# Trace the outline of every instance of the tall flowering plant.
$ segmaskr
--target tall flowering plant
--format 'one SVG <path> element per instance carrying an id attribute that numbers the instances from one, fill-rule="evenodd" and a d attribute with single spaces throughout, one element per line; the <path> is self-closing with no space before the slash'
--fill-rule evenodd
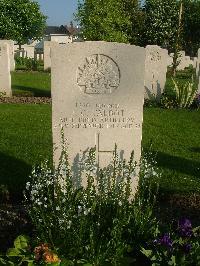
<path id="1" fill-rule="evenodd" d="M 26 183 L 25 200 L 30 217 L 37 233 L 38 238 L 41 243 L 49 243 L 53 250 L 57 250 L 59 257 L 64 257 L 74 261 L 75 264 L 80 258 L 95 265 L 103 265 L 107 262 L 117 264 L 123 257 L 127 250 L 136 243 L 137 247 L 146 239 L 153 236 L 157 222 L 153 215 L 153 206 L 150 202 L 151 196 L 148 197 L 149 180 L 158 174 L 153 167 L 148 167 L 147 161 L 141 163 L 140 179 L 145 179 L 140 184 L 136 198 L 132 197 L 131 185 L 131 181 L 136 175 L 136 165 L 134 161 L 133 152 L 129 161 L 121 160 L 115 148 L 112 162 L 106 167 L 102 169 L 97 167 L 95 149 L 91 149 L 82 155 L 75 171 L 70 166 L 68 162 L 67 152 L 63 150 L 60 161 L 59 166 L 53 170 L 48 167 L 47 163 L 43 163 L 42 168 L 34 168 L 30 181 Z M 82 186 L 82 179 L 86 180 L 86 185 Z"/>

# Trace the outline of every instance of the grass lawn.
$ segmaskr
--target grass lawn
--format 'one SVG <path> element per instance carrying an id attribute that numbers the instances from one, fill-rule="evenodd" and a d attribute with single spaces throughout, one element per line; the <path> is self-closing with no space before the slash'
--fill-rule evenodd
<path id="1" fill-rule="evenodd" d="M 43 97 L 41 96 L 50 97 L 51 95 L 51 88 L 50 73 L 42 72 L 29 72 L 20 71 L 16 72 L 12 72 L 12 87 L 13 95 L 20 96 L 28 96 Z"/>
<path id="2" fill-rule="evenodd" d="M 0 107 L 0 184 L 6 184 L 10 192 L 17 197 L 18 197 L 21 192 L 27 178 L 31 171 L 33 165 L 38 164 L 45 159 L 48 159 L 52 157 L 51 109 L 50 105 L 43 105 L 1 104 Z"/>
<path id="3" fill-rule="evenodd" d="M 149 145 L 152 141 L 152 150 L 157 153 L 157 159 L 159 167 L 163 170 L 163 177 L 161 181 L 161 193 L 190 193 L 195 192 L 200 193 L 200 111 L 180 110 L 168 110 L 157 108 L 145 108 L 144 113 L 143 138 L 143 146 L 145 150 L 148 150 Z M 38 164 L 45 159 L 52 158 L 51 105 L 28 105 L 0 104 L 0 184 L 6 184 L 11 193 L 18 197 L 20 192 L 24 186 L 26 180 L 31 171 L 32 165 Z"/>
<path id="4" fill-rule="evenodd" d="M 161 182 L 161 191 L 164 192 L 177 193 L 182 192 L 187 193 L 196 192 L 200 193 L 200 111 L 182 110 L 177 110 L 173 109 L 169 110 L 157 108 L 146 108 L 144 111 L 143 138 L 143 146 L 146 151 L 152 141 L 152 149 L 156 154 L 158 165 L 163 171 L 163 176 Z"/>

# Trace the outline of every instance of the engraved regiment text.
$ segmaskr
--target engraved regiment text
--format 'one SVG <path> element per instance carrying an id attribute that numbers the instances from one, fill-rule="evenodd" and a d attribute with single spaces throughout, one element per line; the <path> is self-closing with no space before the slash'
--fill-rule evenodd
<path id="1" fill-rule="evenodd" d="M 91 103 L 76 102 L 73 114 L 69 117 L 65 117 L 61 119 L 62 125 L 66 128 L 72 128 L 85 129 L 92 128 L 101 129 L 118 128 L 125 129 L 140 128 L 141 125 L 136 123 L 134 116 L 127 115 L 125 109 L 121 108 L 120 104 L 114 104 L 94 103 L 91 107 Z"/>

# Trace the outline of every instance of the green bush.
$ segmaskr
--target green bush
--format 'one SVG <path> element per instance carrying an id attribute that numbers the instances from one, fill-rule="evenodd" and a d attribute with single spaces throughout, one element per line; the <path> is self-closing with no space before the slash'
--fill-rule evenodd
<path id="1" fill-rule="evenodd" d="M 38 71 L 39 69 L 39 65 L 40 67 L 41 62 L 37 60 L 32 58 L 28 58 L 16 57 L 15 59 L 16 65 L 16 69 L 26 70 L 31 71 Z"/>

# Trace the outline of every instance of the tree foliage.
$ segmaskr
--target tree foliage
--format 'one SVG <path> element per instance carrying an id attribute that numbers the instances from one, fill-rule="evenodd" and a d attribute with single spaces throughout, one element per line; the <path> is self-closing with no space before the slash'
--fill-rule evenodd
<path id="1" fill-rule="evenodd" d="M 177 34 L 179 49 L 184 49 L 188 55 L 195 55 L 200 45 L 200 0 L 148 0 L 144 1 L 136 0 L 85 0 L 80 2 L 79 3 L 76 18 L 80 24 L 84 36 L 86 40 L 99 41 L 99 40 L 123 42 L 143 46 L 150 44 L 154 45 L 158 45 L 169 50 L 173 53 L 177 46 Z M 183 2 L 183 11 L 181 25 L 181 29 L 179 26 L 180 3 Z"/>
<path id="2" fill-rule="evenodd" d="M 40 12 L 40 8 L 38 3 L 30 0 L 0 0 L 0 39 L 11 39 L 16 41 L 20 44 L 26 43 L 31 39 L 38 39 L 42 37 L 44 30 L 46 22 L 46 17 Z"/>
<path id="3" fill-rule="evenodd" d="M 82 27 L 84 39 L 96 41 L 101 40 L 109 41 L 124 42 L 126 43 L 131 41 L 131 39 L 134 40 L 133 35 L 133 25 L 138 24 L 138 20 L 136 15 L 136 11 L 138 7 L 138 1 L 136 0 L 90 0 L 86 0 L 82 3 L 79 2 L 78 8 L 78 12 L 76 17 Z M 138 31 L 136 26 L 135 29 Z"/>
<path id="4" fill-rule="evenodd" d="M 175 42 L 176 38 L 177 29 L 179 16 L 179 9 L 176 0 L 146 0 L 144 11 L 145 13 L 145 22 L 144 37 L 143 37 L 145 44 L 156 44 L 160 46 L 168 48 L 172 48 Z"/>
<path id="5" fill-rule="evenodd" d="M 182 0 L 183 4 L 183 48 L 186 52 L 192 56 L 195 56 L 199 47 L 200 47 L 200 1 L 198 0 Z"/>

